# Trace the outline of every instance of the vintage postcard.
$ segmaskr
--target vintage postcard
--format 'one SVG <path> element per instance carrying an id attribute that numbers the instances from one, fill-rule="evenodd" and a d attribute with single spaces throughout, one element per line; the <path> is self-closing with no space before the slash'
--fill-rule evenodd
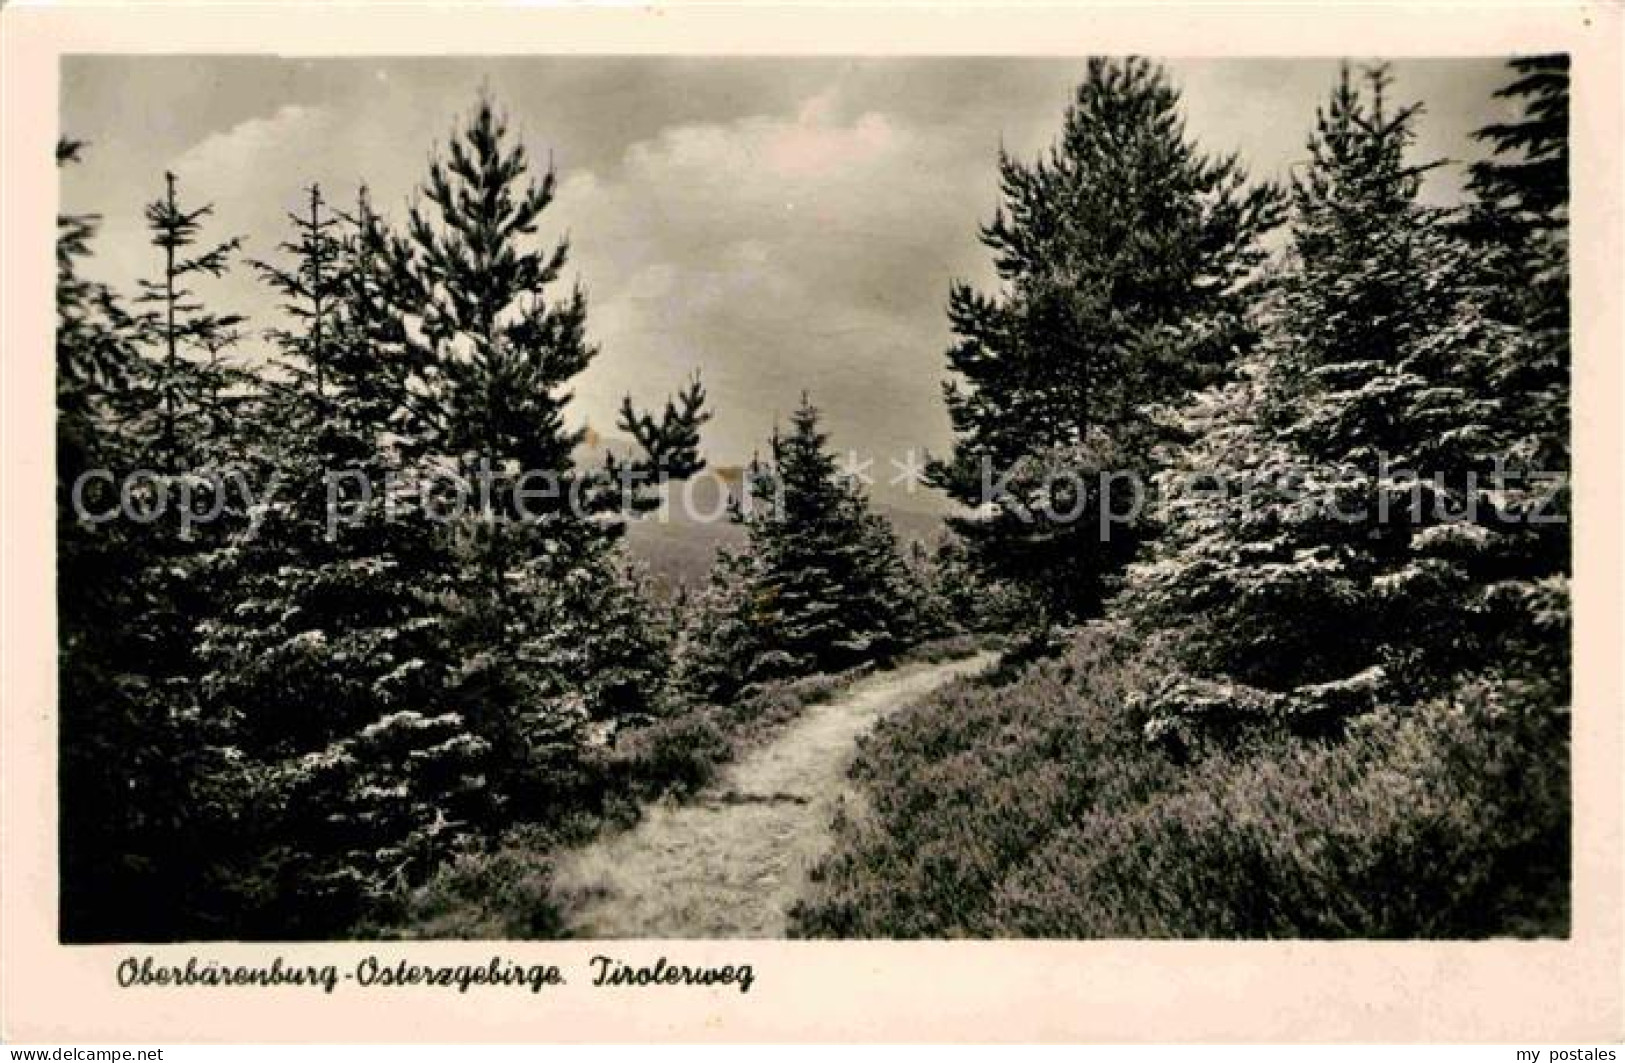
<path id="1" fill-rule="evenodd" d="M 1620 10 L 1611 6 L 505 7 L 11 7 L 4 12 L 4 1031 L 23 1042 L 700 1040 L 1613 1042 L 1621 1037 Z"/>

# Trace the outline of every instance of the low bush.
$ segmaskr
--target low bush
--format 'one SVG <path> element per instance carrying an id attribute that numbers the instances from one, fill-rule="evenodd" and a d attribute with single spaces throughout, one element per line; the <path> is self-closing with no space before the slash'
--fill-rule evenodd
<path id="1" fill-rule="evenodd" d="M 1360 721 L 1345 741 L 1313 745 L 1286 738 L 1243 753 L 1208 756 L 1172 788 L 1133 808 L 1093 808 L 999 884 L 991 921 L 1011 935 L 1392 938 L 1562 935 L 1567 930 L 1568 818 L 1566 714 L 1514 687 L 1485 681 L 1402 713 L 1384 712 Z"/>
<path id="2" fill-rule="evenodd" d="M 1128 804 L 1169 783 L 1174 768 L 1145 747 L 1121 716 L 1131 693 L 1150 681 L 1146 665 L 1132 658 L 1127 642 L 1091 628 L 1062 656 L 1037 662 L 1009 682 L 956 681 L 885 721 L 860 744 L 853 771 L 864 797 L 838 821 L 836 850 L 815 869 L 812 893 L 793 915 L 796 932 L 807 936 L 912 937 L 998 936 L 1003 929 L 992 920 L 994 896 L 1004 878 L 1093 803 Z"/>
<path id="3" fill-rule="evenodd" d="M 1555 691 L 1498 677 L 1473 680 L 1446 698 L 1363 716 L 1341 740 L 1312 742 L 1276 732 L 1180 766 L 1144 739 L 1132 691 L 1149 687 L 1160 669 L 1124 639 L 1101 626 L 1085 630 L 1061 658 L 1037 663 L 1004 685 L 958 683 L 884 723 L 864 745 L 855 769 L 865 799 L 838 817 L 836 850 L 816 868 L 814 892 L 795 912 L 795 932 L 806 936 L 877 937 L 1458 937 L 1562 935 L 1568 928 L 1568 713 Z"/>
<path id="4" fill-rule="evenodd" d="M 398 925 L 407 930 L 379 930 L 374 936 L 437 939 L 541 939 L 560 937 L 561 928 L 558 910 L 551 895 L 553 868 L 552 853 L 558 844 L 558 835 L 533 827 L 521 827 L 508 832 L 492 851 L 465 855 L 442 867 L 427 883 L 408 897 Z"/>
<path id="5" fill-rule="evenodd" d="M 731 705 L 704 705 L 621 733 L 606 760 L 610 770 L 638 800 L 652 800 L 667 796 L 685 799 L 709 784 L 723 765 L 764 744 L 811 706 L 841 694 L 877 668 L 872 662 L 834 674 L 821 674 L 747 687 Z M 896 656 L 889 664 L 933 663 L 959 658 L 1002 643 L 996 636 L 962 634 L 922 643 Z"/>
<path id="6" fill-rule="evenodd" d="M 618 743 L 610 761 L 622 772 L 630 791 L 642 799 L 649 800 L 671 793 L 682 796 L 698 791 L 711 781 L 720 765 L 732 757 L 732 748 L 716 717 L 720 714 L 714 709 L 708 707 L 675 717 L 659 720 L 645 727 L 629 731 Z"/>

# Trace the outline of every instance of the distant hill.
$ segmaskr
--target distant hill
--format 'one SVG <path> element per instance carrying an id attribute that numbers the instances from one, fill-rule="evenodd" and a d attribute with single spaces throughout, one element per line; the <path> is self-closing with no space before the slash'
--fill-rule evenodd
<path id="1" fill-rule="evenodd" d="M 928 546 L 934 546 L 937 540 L 945 529 L 945 514 L 906 508 L 880 501 L 871 500 L 871 508 L 890 522 L 901 544 L 905 546 L 912 541 L 918 541 Z"/>
<path id="2" fill-rule="evenodd" d="M 661 520 L 658 514 L 628 523 L 626 537 L 628 552 L 636 560 L 648 566 L 651 576 L 667 591 L 682 583 L 694 588 L 704 585 L 718 551 L 725 546 L 738 546 L 745 541 L 744 527 L 727 520 L 701 522 L 690 519 Z"/>
<path id="3" fill-rule="evenodd" d="M 647 565 L 656 582 L 669 591 L 681 582 L 696 588 L 706 580 L 718 550 L 724 547 L 741 545 L 746 538 L 743 527 L 726 519 L 701 520 L 675 506 L 663 514 L 657 513 L 629 523 L 626 534 L 627 549 L 633 558 Z M 904 509 L 876 503 L 873 510 L 889 520 L 903 545 L 917 540 L 931 547 L 944 528 L 943 518 L 939 515 Z"/>
<path id="4" fill-rule="evenodd" d="M 727 518 L 726 491 L 737 491 L 743 474 L 738 466 L 714 466 L 693 481 L 679 486 L 665 508 L 628 524 L 626 542 L 630 555 L 647 566 L 658 587 L 669 592 L 681 583 L 694 588 L 704 584 L 719 549 L 744 543 L 745 530 Z M 932 546 L 944 528 L 942 515 L 872 500 L 872 509 L 891 523 L 902 545 L 916 540 Z M 607 452 L 623 459 L 635 452 L 632 442 L 620 437 L 603 435 L 590 428 L 576 456 L 578 464 L 599 465 Z"/>

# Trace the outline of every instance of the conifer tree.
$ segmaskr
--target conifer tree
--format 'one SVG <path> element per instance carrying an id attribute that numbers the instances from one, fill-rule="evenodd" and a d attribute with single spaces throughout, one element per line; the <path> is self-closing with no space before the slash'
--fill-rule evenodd
<path id="1" fill-rule="evenodd" d="M 754 461 L 747 471 L 749 502 L 740 511 L 748 532 L 748 550 L 744 556 L 723 555 L 708 594 L 696 612 L 696 622 L 706 629 L 688 640 L 696 657 L 684 670 L 707 700 L 731 698 L 745 684 L 849 667 L 866 660 L 883 659 L 906 646 L 916 633 L 915 593 L 888 522 L 871 512 L 859 486 L 840 471 L 819 424 L 819 412 L 804 395 L 787 432 L 773 434 L 769 461 Z"/>
<path id="2" fill-rule="evenodd" d="M 484 777 L 488 750 L 449 691 L 452 649 L 436 597 L 450 592 L 454 567 L 440 532 L 413 491 L 392 489 L 391 479 L 411 482 L 412 449 L 396 447 L 386 429 L 399 415 L 389 404 L 406 396 L 379 384 L 401 376 L 389 330 L 371 319 L 387 263 L 374 253 L 383 227 L 367 213 L 355 226 L 328 210 L 318 188 L 309 189 L 306 210 L 290 215 L 295 237 L 280 245 L 287 262 L 255 264 L 270 285 L 283 294 L 290 325 L 271 330 L 287 375 L 270 401 L 257 477 L 278 487 L 272 501 L 230 544 L 234 576 L 229 613 L 203 626 L 204 690 L 215 717 L 229 720 L 244 761 L 239 783 L 262 813 L 236 840 L 225 907 L 244 936 L 332 933 L 374 912 L 470 843 L 495 813 Z"/>
<path id="3" fill-rule="evenodd" d="M 1271 186 L 1247 189 L 1236 157 L 1206 157 L 1184 136 L 1177 91 L 1158 67 L 1143 60 L 1091 59 L 1056 145 L 1031 164 L 1000 153 L 1001 207 L 980 236 L 994 257 L 1003 289 L 991 296 L 959 283 L 950 292 L 949 319 L 958 340 L 947 356 L 954 378 L 944 389 L 956 438 L 951 456 L 932 465 L 932 481 L 979 514 L 953 522 L 978 564 L 1029 586 L 1061 619 L 1096 607 L 1106 578 L 1133 552 L 1138 529 L 1125 525 L 1103 541 L 1094 519 L 1069 519 L 1072 513 L 1096 514 L 1115 499 L 1048 499 L 1045 492 L 1056 471 L 1072 471 L 1087 488 L 1104 469 L 1145 470 L 1151 438 L 1142 408 L 1213 380 L 1251 339 L 1245 318 L 1245 280 L 1261 258 L 1256 239 L 1275 222 L 1279 198 Z"/>
<path id="4" fill-rule="evenodd" d="M 402 237 L 393 232 L 374 208 L 366 184 L 359 187 L 353 212 L 338 212 L 343 224 L 340 239 L 345 268 L 338 271 L 336 323 L 342 337 L 332 348 L 329 366 L 336 389 L 348 397 L 348 408 L 361 429 L 375 436 L 389 431 L 394 446 L 418 455 L 425 448 L 401 433 L 414 429 L 409 383 L 420 370 L 421 349 L 411 341 L 407 329 L 408 285 L 394 264 L 409 256 Z"/>
<path id="5" fill-rule="evenodd" d="M 1268 338 L 1234 383 L 1200 394 L 1179 416 L 1189 442 L 1162 477 L 1168 532 L 1155 561 L 1139 569 L 1126 602 L 1165 629 L 1198 678 L 1171 676 L 1154 698 L 1157 727 L 1177 731 L 1194 720 L 1283 713 L 1303 722 L 1333 723 L 1378 702 L 1423 697 L 1483 657 L 1512 612 L 1527 618 L 1544 613 L 1550 595 L 1533 584 L 1512 593 L 1500 581 L 1529 549 L 1532 495 L 1502 490 L 1501 457 L 1515 438 L 1514 395 L 1503 390 L 1507 369 L 1530 354 L 1529 334 L 1494 320 L 1474 286 L 1473 251 L 1453 236 L 1450 216 L 1417 200 L 1424 167 L 1407 161 L 1417 107 L 1389 108 L 1385 70 L 1368 71 L 1363 92 L 1346 71 L 1317 119 L 1308 165 L 1293 183 L 1292 258 L 1268 307 Z M 1252 689 L 1224 685 L 1236 678 Z"/>
<path id="6" fill-rule="evenodd" d="M 327 380 L 331 375 L 332 350 L 338 346 L 335 333 L 346 276 L 354 267 L 341 261 L 343 250 L 338 230 L 342 221 L 325 204 L 318 185 L 309 187 L 306 209 L 287 215 L 294 235 L 277 249 L 292 258 L 295 265 L 287 267 L 261 261 L 251 263 L 267 283 L 284 296 L 283 312 L 294 322 L 294 329 L 271 329 L 269 337 L 295 356 L 287 362 L 287 369 L 293 373 L 297 391 L 312 396 L 319 404 L 326 398 Z M 310 375 L 308 386 L 301 378 Z"/>
<path id="7" fill-rule="evenodd" d="M 448 142 L 445 157 L 433 159 L 420 201 L 410 210 L 406 239 L 393 246 L 401 311 L 407 315 L 417 373 L 413 409 L 431 450 L 455 463 L 462 476 L 481 485 L 482 535 L 478 565 L 499 615 L 507 606 L 509 574 L 534 554 L 537 534 L 571 555 L 582 552 L 586 541 L 619 530 L 609 515 L 626 508 L 621 497 L 661 475 L 686 476 L 702 467 L 695 449 L 705 394 L 696 379 L 680 404 L 669 404 L 660 422 L 625 407 L 622 424 L 645 448 L 644 460 L 616 471 L 620 485 L 603 470 L 577 470 L 575 456 L 584 430 L 567 425 L 568 386 L 597 353 L 586 337 L 586 296 L 578 286 L 560 299 L 554 292 L 568 257 L 567 241 L 545 249 L 535 239 L 542 216 L 554 199 L 557 181 L 551 168 L 536 181 L 525 146 L 513 140 L 490 100 L 482 97 L 469 119 Z M 495 620 L 499 636 L 507 621 Z"/>
<path id="8" fill-rule="evenodd" d="M 1528 399 L 1516 407 L 1524 439 L 1509 455 L 1523 474 L 1566 473 L 1571 463 L 1569 444 L 1570 339 L 1569 246 L 1569 59 L 1565 55 L 1518 58 L 1509 62 L 1513 81 L 1496 93 L 1497 98 L 1522 102 L 1524 112 L 1514 119 L 1486 126 L 1474 135 L 1491 146 L 1493 155 L 1472 165 L 1469 189 L 1473 196 L 1460 230 L 1476 251 L 1477 285 L 1490 313 L 1529 332 L 1535 346 L 1517 363 L 1503 365 L 1500 386 L 1508 392 L 1522 392 Z M 1556 554 L 1566 553 L 1566 523 L 1548 545 Z"/>
<path id="9" fill-rule="evenodd" d="M 691 704 L 725 700 L 735 695 L 747 682 L 754 662 L 764 649 L 763 629 L 757 614 L 759 600 L 756 594 L 757 561 L 747 548 L 720 548 L 705 583 L 680 614 L 673 651 L 672 685 L 681 700 Z"/>
<path id="10" fill-rule="evenodd" d="M 412 208 L 400 266 L 421 342 L 424 401 L 417 409 L 439 452 L 471 464 L 483 457 L 497 477 L 494 508 L 506 516 L 516 507 L 511 485 L 501 480 L 518 472 L 547 474 L 558 482 L 552 497 L 529 499 L 542 523 L 577 522 L 619 504 L 608 484 L 595 482 L 602 474 L 577 472 L 574 456 L 584 430 L 567 425 L 568 386 L 597 353 L 586 337 L 586 296 L 578 285 L 561 299 L 553 294 L 569 255 L 567 241 L 544 250 L 534 240 L 542 215 L 553 202 L 557 180 L 551 168 L 535 181 L 524 145 L 513 141 L 489 99 L 482 98 L 467 123 L 449 140 L 445 157 L 433 160 L 420 202 Z M 624 406 L 622 424 L 648 451 L 641 474 L 687 475 L 699 469 L 696 428 L 704 420 L 703 391 L 696 380 L 680 404 L 669 403 L 660 422 Z M 584 500 L 587 514 L 571 513 L 571 495 Z"/>
<path id="11" fill-rule="evenodd" d="M 1019 629 L 1032 612 L 1032 603 L 1020 589 L 1006 582 L 991 580 L 970 562 L 963 542 L 950 531 L 944 531 L 931 547 L 915 541 L 907 558 L 926 627 L 935 634 L 944 635 L 972 632 L 1005 632 Z"/>
<path id="12" fill-rule="evenodd" d="M 1502 359 L 1493 366 L 1495 387 L 1503 394 L 1520 398 L 1506 404 L 1508 442 L 1503 448 L 1509 475 L 1508 507 L 1525 513 L 1541 508 L 1549 519 L 1526 524 L 1525 548 L 1510 571 L 1506 597 L 1517 599 L 1536 592 L 1542 603 L 1536 615 L 1546 621 L 1525 627 L 1542 637 L 1517 640 L 1535 664 L 1551 678 L 1557 701 L 1567 698 L 1569 659 L 1566 639 L 1573 501 L 1566 481 L 1572 467 L 1570 438 L 1571 350 L 1569 203 L 1569 58 L 1565 55 L 1523 57 L 1509 61 L 1513 80 L 1495 94 L 1500 99 L 1521 101 L 1522 113 L 1512 120 L 1483 127 L 1474 136 L 1492 146 L 1493 156 L 1474 164 L 1469 189 L 1474 195 L 1463 229 L 1481 264 L 1479 290 L 1488 312 L 1526 331 L 1531 341 L 1516 359 Z"/>
<path id="13" fill-rule="evenodd" d="M 819 412 L 805 395 L 792 415 L 789 433 L 775 433 L 771 443 L 771 465 L 758 465 L 751 480 L 756 511 L 747 520 L 752 548 L 764 567 L 757 591 L 771 601 L 762 619 L 770 648 L 755 663 L 757 676 L 794 675 L 847 665 L 871 655 L 882 655 L 900 644 L 898 603 L 889 599 L 889 566 L 898 564 L 889 528 L 875 523 L 856 484 L 841 475 L 819 424 Z"/>
<path id="14" fill-rule="evenodd" d="M 130 381 L 135 361 L 133 320 L 110 287 L 81 275 L 80 262 L 91 253 L 91 245 L 102 223 L 99 214 L 66 214 L 58 216 L 56 249 L 57 369 L 57 394 L 60 436 L 76 447 L 88 445 L 97 428 L 91 422 L 106 412 L 107 395 Z M 59 141 L 56 154 L 59 167 L 79 162 L 84 143 L 66 139 Z"/>
<path id="15" fill-rule="evenodd" d="M 139 316 L 140 332 L 154 359 L 145 387 L 146 407 L 138 412 L 156 425 L 156 456 L 164 470 L 175 475 L 192 467 L 208 443 L 221 439 L 230 425 L 229 413 L 220 401 L 243 376 L 214 357 L 229 343 L 232 330 L 244 320 L 240 314 L 210 312 L 191 285 L 201 277 L 221 277 L 243 242 L 240 237 L 202 245 L 204 220 L 214 212 L 211 204 L 189 209 L 181 205 L 176 175 L 166 172 L 164 195 L 148 204 L 145 214 L 152 245 L 162 254 L 162 267 L 156 278 L 141 280 L 137 303 L 151 308 Z"/>
<path id="16" fill-rule="evenodd" d="M 1511 121 L 1493 123 L 1475 131 L 1475 138 L 1492 146 L 1492 156 L 1472 164 L 1469 186 L 1477 201 L 1468 221 L 1468 233 L 1483 241 L 1500 243 L 1514 249 L 1533 251 L 1554 236 L 1563 245 L 1568 219 L 1569 183 L 1569 56 L 1563 55 L 1519 57 L 1508 62 L 1514 79 L 1495 94 L 1498 99 L 1523 102 L 1523 113 Z M 1566 309 L 1566 292 L 1559 291 L 1549 310 Z M 1549 269 L 1552 264 L 1544 261 L 1536 269 Z"/>
<path id="17" fill-rule="evenodd" d="M 61 927 L 64 940 L 79 941 L 116 936 L 113 897 L 128 893 L 139 876 L 136 867 L 136 821 L 108 768 L 115 756 L 136 752 L 133 774 L 148 766 L 137 742 L 152 706 L 129 689 L 127 655 L 121 652 L 118 619 L 136 613 L 128 579 L 114 577 L 133 554 L 120 529 L 80 521 L 73 494 L 82 474 L 114 462 L 120 445 L 105 407 L 132 375 L 136 358 L 130 320 L 112 290 L 85 277 L 80 269 L 101 224 L 98 215 L 58 215 L 56 253 L 57 534 L 60 743 Z M 57 166 L 80 162 L 83 143 L 64 139 L 57 146 Z M 100 513 L 109 500 L 81 489 L 78 503 Z M 146 748 L 164 748 L 149 731 Z"/>
<path id="18" fill-rule="evenodd" d="M 697 452 L 699 426 L 706 420 L 703 389 L 697 379 L 657 417 L 623 405 L 621 426 L 644 451 L 632 462 L 582 470 L 575 460 L 584 432 L 568 423 L 569 386 L 597 354 L 586 335 L 587 300 L 579 285 L 560 297 L 556 290 L 569 253 L 565 242 L 544 248 L 537 232 L 557 190 L 552 169 L 535 178 L 525 146 L 513 138 L 490 100 L 483 97 L 432 164 L 402 240 L 389 244 L 394 306 L 402 315 L 414 373 L 408 384 L 412 431 L 420 432 L 426 453 L 476 487 L 475 516 L 461 526 L 468 534 L 452 642 L 467 648 L 455 665 L 452 686 L 459 703 L 478 709 L 474 730 L 492 745 L 499 791 L 533 801 L 570 772 L 592 714 L 624 699 L 594 693 L 589 675 L 561 669 L 559 648 L 593 630 L 593 595 L 581 593 L 583 582 L 612 598 L 627 590 L 618 554 L 603 547 L 621 531 L 620 517 L 646 508 L 656 479 L 688 476 L 704 466 Z"/>
<path id="19" fill-rule="evenodd" d="M 117 483 L 150 456 L 153 420 L 130 416 L 130 411 L 151 412 L 150 366 L 141 358 L 142 324 L 112 289 L 80 272 L 101 223 L 96 215 L 64 215 L 58 219 L 57 267 L 58 533 L 61 933 L 67 941 L 165 940 L 206 930 L 206 906 L 199 894 L 194 845 L 207 836 L 198 828 L 219 810 L 208 781 L 222 765 L 207 724 L 196 711 L 185 611 L 197 605 L 190 550 L 162 526 L 118 517 Z M 58 145 L 58 165 L 78 162 L 83 145 L 67 140 Z"/>

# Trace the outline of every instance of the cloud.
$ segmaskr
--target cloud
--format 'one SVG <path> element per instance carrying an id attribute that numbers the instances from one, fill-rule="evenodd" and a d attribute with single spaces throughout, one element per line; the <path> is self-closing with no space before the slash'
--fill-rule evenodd
<path id="1" fill-rule="evenodd" d="M 312 181 L 336 201 L 349 201 L 364 178 L 377 205 L 397 221 L 430 153 L 485 83 L 507 105 L 534 158 L 559 160 L 561 194 L 542 222 L 543 238 L 572 237 L 572 262 L 592 300 L 588 327 L 604 352 L 577 382 L 573 416 L 606 430 L 623 393 L 651 404 L 702 368 L 718 414 L 705 433 L 712 458 L 727 464 L 749 455 L 806 387 L 823 408 L 836 446 L 859 445 L 878 457 L 919 442 L 941 448 L 949 435 L 937 385 L 949 336 L 944 308 L 950 278 L 991 283 L 989 257 L 975 236 L 997 200 L 997 149 L 1028 159 L 1053 140 L 1082 68 L 1076 60 L 588 58 L 299 60 L 294 59 L 85 57 L 65 66 L 63 125 L 93 144 L 86 164 L 63 174 L 64 204 L 106 217 L 94 270 L 123 289 L 159 266 L 142 223 L 142 205 L 162 193 L 164 168 L 178 171 L 185 205 L 215 204 L 205 237 L 248 236 L 247 256 L 272 259 Z M 1336 69 L 1335 61 L 1180 61 L 1169 64 L 1184 87 L 1190 134 L 1210 150 L 1239 150 L 1257 176 L 1281 176 L 1296 158 Z M 1416 157 L 1473 158 L 1469 130 L 1496 115 L 1490 94 L 1505 76 L 1496 61 L 1397 63 L 1396 98 L 1426 100 Z M 248 313 L 257 326 L 278 322 L 277 298 L 249 269 L 198 284 L 211 306 Z"/>
<path id="2" fill-rule="evenodd" d="M 243 121 L 223 132 L 210 135 L 181 154 L 174 162 L 173 169 L 181 178 L 193 178 L 205 184 L 233 188 L 254 182 L 256 175 L 284 170 L 286 154 L 307 152 L 331 141 L 336 116 L 323 107 L 289 104 L 281 107 L 272 115 Z"/>
<path id="3" fill-rule="evenodd" d="M 744 119 L 729 125 L 689 125 L 667 130 L 657 142 L 636 145 L 627 155 L 630 168 L 720 164 L 744 167 L 780 179 L 795 182 L 823 179 L 879 160 L 898 147 L 898 134 L 882 113 L 870 111 L 848 125 L 837 121 L 835 90 L 829 89 L 806 100 L 793 120 L 762 116 Z"/>
<path id="4" fill-rule="evenodd" d="M 561 187 L 556 215 L 571 231 L 575 262 L 592 298 L 591 328 L 604 350 L 577 391 L 589 408 L 601 409 L 622 391 L 652 400 L 695 368 L 702 367 L 718 411 L 706 441 L 721 460 L 736 460 L 756 447 L 806 388 L 826 411 L 834 437 L 880 451 L 943 441 L 938 388 L 946 330 L 942 310 L 949 278 L 978 269 L 975 223 L 993 203 L 993 154 L 978 144 L 868 108 L 849 113 L 835 88 L 824 88 L 784 114 L 673 126 L 630 146 L 610 172 L 569 175 Z"/>
<path id="5" fill-rule="evenodd" d="M 183 208 L 190 210 L 209 203 L 214 211 L 204 223 L 200 242 L 214 242 L 238 235 L 246 236 L 245 252 L 251 257 L 267 257 L 287 234 L 285 211 L 298 206 L 304 190 L 320 173 L 300 174 L 309 161 L 326 154 L 329 147 L 340 140 L 337 116 L 329 108 L 288 104 L 265 116 L 247 119 L 201 138 L 152 170 L 145 170 L 108 188 L 108 198 L 117 197 L 117 205 L 110 210 L 97 255 L 97 273 L 121 288 L 132 289 L 138 277 L 153 277 L 161 265 L 143 221 L 142 207 L 163 194 L 163 170 L 173 171 L 178 176 L 178 197 Z M 256 323 L 267 324 L 274 315 L 275 299 L 250 269 L 236 268 L 219 280 L 199 278 L 192 283 L 220 307 L 249 314 Z"/>

